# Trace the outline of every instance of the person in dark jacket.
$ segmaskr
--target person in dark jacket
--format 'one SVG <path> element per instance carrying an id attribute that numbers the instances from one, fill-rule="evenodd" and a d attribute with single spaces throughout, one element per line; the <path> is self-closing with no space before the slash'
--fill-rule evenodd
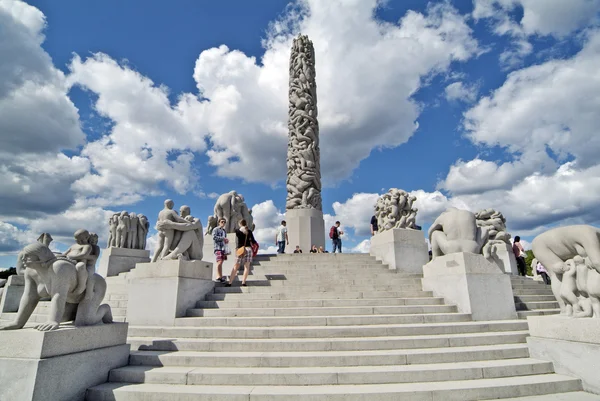
<path id="1" fill-rule="evenodd" d="M 233 268 L 228 282 L 226 286 L 230 287 L 242 263 L 244 264 L 244 272 L 242 282 L 242 286 L 246 286 L 246 281 L 250 271 L 250 267 L 253 256 L 253 252 L 251 246 L 256 243 L 252 231 L 247 226 L 246 220 L 241 220 L 239 223 L 239 228 L 235 230 L 237 242 L 236 253 L 236 262 Z M 244 249 L 243 253 L 240 256 L 238 253 L 240 248 Z"/>

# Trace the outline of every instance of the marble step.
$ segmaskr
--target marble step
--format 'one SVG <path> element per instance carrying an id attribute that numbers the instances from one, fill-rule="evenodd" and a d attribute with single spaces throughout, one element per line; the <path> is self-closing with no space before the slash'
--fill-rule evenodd
<path id="1" fill-rule="evenodd" d="M 527 319 L 527 316 L 535 316 L 550 315 L 559 314 L 561 309 L 557 308 L 555 309 L 541 309 L 533 310 L 517 311 L 518 318 L 521 319 Z"/>
<path id="2" fill-rule="evenodd" d="M 516 359 L 480 361 L 434 364 L 403 365 L 395 366 L 301 367 L 279 368 L 257 367 L 244 368 L 230 367 L 223 368 L 213 367 L 190 367 L 172 366 L 164 367 L 128 366 L 112 370 L 109 378 L 109 382 L 183 384 L 194 385 L 227 385 L 231 383 L 238 385 L 271 385 L 275 386 L 284 385 L 300 386 L 305 385 L 383 384 L 440 381 L 469 380 L 554 373 L 552 363 L 528 358 Z"/>
<path id="3" fill-rule="evenodd" d="M 530 396 L 522 397 L 518 397 L 504 398 L 503 401 L 600 401 L 600 395 L 598 395 L 581 391 L 574 391 L 572 392 Z"/>
<path id="4" fill-rule="evenodd" d="M 432 335 L 489 332 L 503 332 L 528 330 L 527 320 L 502 320 L 498 321 L 475 322 L 471 321 L 439 323 L 391 324 L 386 324 L 355 326 L 294 326 L 272 327 L 265 326 L 243 327 L 224 326 L 220 327 L 188 327 L 130 326 L 127 334 L 131 337 L 200 338 L 225 339 L 225 338 L 250 339 L 310 338 L 328 338 L 347 337 L 352 338 L 371 337 Z"/>
<path id="5" fill-rule="evenodd" d="M 452 305 L 426 305 L 404 306 L 375 306 L 371 307 L 367 306 L 322 307 L 272 308 L 265 307 L 249 308 L 221 308 L 187 309 L 186 317 L 251 317 L 274 316 L 338 316 L 361 315 L 377 315 L 410 314 L 445 313 L 457 312 L 456 306 Z"/>
<path id="6" fill-rule="evenodd" d="M 536 310 L 559 309 L 559 302 L 555 301 L 547 301 L 537 302 L 539 301 L 521 302 L 515 303 L 516 309 L 519 311 Z"/>
<path id="7" fill-rule="evenodd" d="M 520 302 L 524 303 L 531 302 L 538 302 L 555 301 L 555 299 L 554 295 L 550 294 L 548 295 L 518 295 L 514 297 L 515 303 L 519 303 Z"/>
<path id="8" fill-rule="evenodd" d="M 358 292 L 373 291 L 371 292 L 402 291 L 409 290 L 418 291 L 422 289 L 421 284 L 388 284 L 377 282 L 363 282 L 358 285 L 339 285 L 333 281 L 329 283 L 317 283 L 301 285 L 285 285 L 285 289 L 280 286 L 257 286 L 252 284 L 251 280 L 247 280 L 248 287 L 242 287 L 238 284 L 230 287 L 218 286 L 214 287 L 214 293 L 245 293 L 266 292 L 268 293 L 285 291 L 286 294 L 301 294 L 309 292 L 329 292 L 333 293 L 340 292 L 344 292 L 349 290 Z"/>
<path id="9" fill-rule="evenodd" d="M 470 321 L 471 314 L 460 313 L 432 313 L 426 314 L 386 315 L 309 316 L 231 317 L 187 317 L 175 319 L 175 326 L 190 326 L 205 327 L 209 326 L 254 327 L 259 326 L 263 327 L 282 326 L 336 326 L 359 325 L 405 324 L 416 323 L 431 323 Z"/>
<path id="10" fill-rule="evenodd" d="M 86 401 L 194 401 L 199 400 L 228 401 L 366 401 L 471 401 L 556 393 L 582 390 L 581 381 L 566 376 L 553 374 L 499 378 L 437 382 L 353 385 L 300 386 L 214 386 L 159 384 L 137 384 L 124 386 L 123 383 L 107 383 L 87 390 Z"/>
<path id="11" fill-rule="evenodd" d="M 267 300 L 291 300 L 314 299 L 365 299 L 380 298 L 384 299 L 391 298 L 400 298 L 413 297 L 417 298 L 433 296 L 432 291 L 423 291 L 419 289 L 388 291 L 355 291 L 351 288 L 338 292 L 314 291 L 309 291 L 301 293 L 269 292 L 254 292 L 250 293 L 240 291 L 240 287 L 234 289 L 240 292 L 231 292 L 227 293 L 223 292 L 208 294 L 204 300 L 254 300 L 258 299 Z"/>
<path id="12" fill-rule="evenodd" d="M 549 289 L 521 289 L 517 290 L 513 290 L 513 294 L 516 296 L 527 295 L 551 295 L 552 291 Z"/>
<path id="13" fill-rule="evenodd" d="M 362 299 L 311 299 L 289 300 L 253 300 L 249 302 L 246 300 L 229 300 L 197 301 L 196 308 L 267 308 L 271 307 L 284 308 L 297 308 L 353 306 L 382 306 L 405 305 L 440 305 L 444 304 L 444 299 L 440 297 L 421 297 L 419 298 L 384 298 Z"/>
<path id="14" fill-rule="evenodd" d="M 394 285 L 403 287 L 410 286 L 421 287 L 421 278 L 400 278 L 393 276 L 382 279 L 377 279 L 370 277 L 367 279 L 358 277 L 336 278 L 331 277 L 326 281 L 316 281 L 313 279 L 299 279 L 280 274 L 273 274 L 270 278 L 263 274 L 259 275 L 254 275 L 246 281 L 249 287 L 258 286 L 285 287 L 287 291 L 287 287 L 301 287 L 305 288 L 314 287 L 322 287 L 328 284 L 332 288 L 338 287 L 339 288 L 360 286 L 364 286 L 370 281 L 374 284 L 384 284 L 390 286 Z M 241 281 L 235 280 L 232 284 L 233 288 L 241 286 Z M 225 284 L 217 283 L 216 288 L 224 287 Z"/>
<path id="15" fill-rule="evenodd" d="M 393 365 L 408 365 L 476 361 L 503 359 L 529 358 L 527 344 L 495 344 L 493 345 L 440 348 L 353 351 L 281 352 L 213 352 L 191 351 L 131 351 L 129 365 L 158 366 L 227 367 L 308 367 L 373 365 L 374 366 Z"/>
<path id="16" fill-rule="evenodd" d="M 426 335 L 387 336 L 371 337 L 307 338 L 277 338 L 273 339 L 265 338 L 254 339 L 224 338 L 193 338 L 129 337 L 128 342 L 133 350 L 158 351 L 186 351 L 241 352 L 249 350 L 265 352 L 274 351 L 335 351 L 428 348 L 474 346 L 484 345 L 525 343 L 528 331 L 518 331 L 473 333 Z"/>

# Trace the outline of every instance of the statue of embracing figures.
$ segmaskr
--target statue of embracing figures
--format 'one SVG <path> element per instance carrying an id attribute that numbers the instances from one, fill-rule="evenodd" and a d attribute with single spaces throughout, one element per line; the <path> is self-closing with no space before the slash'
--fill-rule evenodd
<path id="1" fill-rule="evenodd" d="M 36 330 L 45 331 L 55 330 L 59 328 L 61 322 L 74 321 L 75 326 L 86 326 L 101 323 L 111 323 L 113 319 L 110 306 L 106 304 L 101 304 L 106 291 L 106 283 L 103 277 L 95 273 L 87 276 L 84 262 L 81 270 L 75 267 L 79 262 L 66 256 L 57 256 L 43 243 L 37 242 L 26 246 L 18 256 L 17 266 L 24 270 L 24 293 L 21 299 L 15 322 L 0 326 L 0 330 L 20 329 L 24 327 L 41 298 L 51 298 L 48 318 L 47 322 L 36 326 Z M 86 230 L 78 230 L 77 235 L 78 243 L 88 239 L 90 235 Z M 87 248 L 81 243 L 80 248 Z M 92 246 L 89 253 L 94 252 Z M 78 254 L 83 260 L 84 256 Z"/>

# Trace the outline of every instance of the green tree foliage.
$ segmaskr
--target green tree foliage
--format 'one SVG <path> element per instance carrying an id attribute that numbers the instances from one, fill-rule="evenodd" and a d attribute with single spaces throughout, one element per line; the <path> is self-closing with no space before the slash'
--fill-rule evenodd
<path id="1" fill-rule="evenodd" d="M 531 264 L 534 258 L 534 255 L 532 251 L 531 250 L 528 250 L 524 253 L 526 253 L 525 261 L 526 265 L 526 274 L 529 276 L 533 276 L 533 271 L 531 265 Z"/>
<path id="2" fill-rule="evenodd" d="M 3 271 L 0 271 L 0 279 L 7 279 L 9 276 L 18 274 L 17 273 L 15 267 L 12 267 L 8 269 Z"/>

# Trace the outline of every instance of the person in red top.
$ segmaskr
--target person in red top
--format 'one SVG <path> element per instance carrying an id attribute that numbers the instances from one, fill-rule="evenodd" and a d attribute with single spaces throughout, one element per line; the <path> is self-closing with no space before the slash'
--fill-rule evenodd
<path id="1" fill-rule="evenodd" d="M 525 252 L 525 251 L 520 241 L 520 236 L 515 236 L 512 248 L 514 254 L 517 262 L 518 272 L 519 270 L 519 275 L 526 276 Z"/>

